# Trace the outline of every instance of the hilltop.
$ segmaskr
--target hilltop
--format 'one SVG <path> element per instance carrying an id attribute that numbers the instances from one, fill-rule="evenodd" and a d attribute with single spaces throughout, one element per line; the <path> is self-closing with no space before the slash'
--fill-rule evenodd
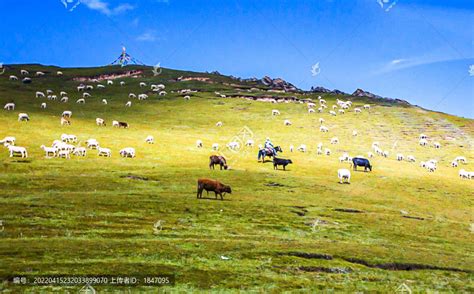
<path id="1" fill-rule="evenodd" d="M 167 290 L 184 292 L 197 291 L 233 292 L 246 291 L 275 292 L 297 290 L 315 292 L 331 289 L 337 292 L 393 292 L 404 282 L 415 292 L 473 292 L 474 257 L 472 253 L 473 215 L 473 180 L 458 178 L 460 168 L 474 172 L 474 120 L 427 110 L 396 99 L 384 99 L 360 89 L 351 95 L 332 91 L 302 91 L 283 79 L 244 79 L 218 74 L 166 69 L 156 76 L 150 66 L 75 68 L 23 64 L 9 65 L 0 79 L 0 104 L 15 103 L 15 111 L 2 111 L 0 137 L 16 136 L 16 145 L 28 148 L 29 158 L 8 157 L 8 150 L 0 145 L 0 196 L 1 276 L 70 274 L 79 275 L 173 275 L 177 282 Z M 49 146 L 64 133 L 77 135 L 77 146 L 84 146 L 87 139 L 94 138 L 112 151 L 112 158 L 98 157 L 96 150 L 88 150 L 87 156 L 68 159 L 45 158 L 41 145 Z M 262 145 L 266 137 L 282 147 L 281 157 L 293 160 L 286 171 L 274 170 L 271 163 L 257 162 L 257 147 L 242 147 L 235 152 L 224 148 L 230 141 L 251 139 Z M 372 172 L 352 171 L 351 184 L 338 184 L 337 169 L 352 167 L 338 159 L 343 153 L 367 156 L 375 140 L 390 155 L 371 158 Z M 216 179 L 232 187 L 232 193 L 221 200 L 195 198 L 197 178 Z M 0 289 L 14 291 L 78 291 L 80 286 L 21 286 L 3 282 Z M 229 170 L 209 170 L 209 156 L 218 153 L 210 148 L 216 142 L 229 163 Z M 59 96 L 61 91 L 67 92 L 68 102 L 35 97 L 35 92 L 49 89 Z M 339 100 L 352 101 L 352 107 L 334 117 L 328 113 Z M 318 95 L 329 105 L 322 113 L 309 113 L 308 103 L 319 103 Z M 75 102 L 84 94 L 76 89 L 81 84 L 93 86 L 83 105 Z M 418 164 L 429 159 L 438 160 L 438 168 L 433 174 Z M 60 116 L 65 109 L 72 111 L 71 126 L 60 126 Z M 126 147 L 136 148 L 136 158 L 120 158 L 119 150 Z M 456 155 L 466 157 L 467 163 L 453 169 L 450 165 Z M 416 156 L 416 163 L 396 160 L 396 153 Z M 332 151 L 330 156 L 317 154 L 316 147 L 319 142 Z M 29 70 L 32 83 L 22 84 L 20 69 Z M 418 143 L 420 133 L 427 134 L 430 146 L 422 147 Z M 128 122 L 129 129 L 112 127 L 112 120 Z M 153 293 L 157 288 L 140 285 L 132 290 Z M 307 153 L 289 151 L 289 145 L 308 147 Z M 149 95 L 147 100 L 129 99 L 129 93 Z M 18 122 L 19 112 L 29 113 L 30 122 Z M 152 90 L 151 84 L 165 86 L 166 95 Z M 117 290 L 111 286 L 94 286 L 99 292 Z M 321 117 L 330 132 L 319 132 Z M 146 144 L 145 139 L 149 134 L 155 138 L 155 144 Z M 107 126 L 96 126 L 96 118 L 105 119 Z M 332 137 L 338 137 L 340 144 L 329 144 Z M 203 149 L 196 146 L 196 140 L 203 140 Z M 281 115 L 272 116 L 272 109 L 280 110 Z M 283 120 L 291 120 L 292 126 L 284 126 Z M 440 142 L 441 149 L 433 148 L 434 142 Z M 44 72 L 44 76 L 34 76 L 37 71 Z M 19 80 L 8 80 L 14 74 Z"/>

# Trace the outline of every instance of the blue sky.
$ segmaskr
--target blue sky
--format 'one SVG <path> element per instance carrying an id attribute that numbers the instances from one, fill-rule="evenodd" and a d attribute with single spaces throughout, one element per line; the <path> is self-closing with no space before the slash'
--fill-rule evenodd
<path id="1" fill-rule="evenodd" d="M 318 85 L 350 92 L 359 87 L 383 96 L 400 98 L 424 107 L 467 117 L 474 118 L 474 76 L 469 75 L 469 66 L 474 64 L 474 1 L 461 0 L 443 1 L 373 0 L 348 1 L 344 0 L 290 0 L 280 1 L 208 0 L 83 0 L 75 7 L 77 0 L 1 0 L 2 22 L 0 29 L 0 63 L 38 63 L 65 66 L 91 66 L 106 65 L 115 59 L 124 44 L 130 54 L 147 64 L 153 65 L 159 63 L 164 67 L 200 71 L 218 71 L 224 74 L 245 77 L 281 77 L 303 89 Z M 320 73 L 314 76 L 310 70 L 319 61 Z"/>

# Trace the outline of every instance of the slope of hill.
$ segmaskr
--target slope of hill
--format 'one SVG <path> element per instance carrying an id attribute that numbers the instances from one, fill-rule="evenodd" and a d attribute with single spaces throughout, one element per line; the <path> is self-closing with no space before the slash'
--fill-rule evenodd
<path id="1" fill-rule="evenodd" d="M 473 291 L 473 181 L 459 178 L 459 169 L 474 171 L 473 120 L 424 110 L 404 103 L 374 98 L 303 92 L 289 93 L 268 92 L 268 87 L 255 80 L 240 80 L 222 75 L 165 69 L 156 77 L 150 67 L 61 68 L 37 65 L 12 65 L 0 77 L 0 105 L 15 102 L 15 111 L 2 111 L 0 137 L 16 136 L 16 145 L 28 148 L 29 158 L 9 157 L 6 147 L 0 147 L 1 255 L 0 276 L 35 275 L 174 275 L 176 283 L 168 288 L 176 290 L 249 291 L 279 292 L 286 290 L 316 291 L 328 288 L 338 292 L 394 292 L 403 282 L 415 292 L 435 291 L 448 292 Z M 86 158 L 73 156 L 70 160 L 45 157 L 40 145 L 50 145 L 64 133 L 77 135 L 81 147 L 91 137 L 112 150 L 112 158 L 98 157 L 96 150 L 89 150 Z M 243 147 L 234 152 L 224 147 L 230 141 L 251 139 L 262 145 L 267 136 L 284 149 L 280 156 L 294 161 L 286 170 L 273 170 L 273 164 L 257 162 L 257 147 Z M 351 156 L 366 155 L 375 140 L 390 156 L 372 158 L 373 172 L 352 171 L 351 185 L 338 183 L 337 169 L 351 167 L 348 162 L 339 162 L 338 157 L 347 151 Z M 232 194 L 227 194 L 224 201 L 216 201 L 211 193 L 208 199 L 196 200 L 196 181 L 204 177 L 216 179 L 232 186 Z M 208 164 L 212 143 L 218 143 L 230 166 L 229 170 L 209 170 Z M 1 284 L 1 290 L 24 291 L 78 290 L 80 286 L 20 286 L 10 282 Z M 70 100 L 66 103 L 35 97 L 35 91 L 67 91 Z M 337 99 L 353 101 L 353 108 L 332 117 L 328 112 Z M 309 113 L 305 100 L 317 102 L 320 94 L 329 106 L 323 113 Z M 85 104 L 74 103 L 83 94 L 75 89 L 81 82 L 95 86 Z M 431 174 L 418 164 L 429 159 L 438 159 L 438 169 Z M 71 126 L 60 126 L 60 116 L 64 110 L 72 110 Z M 125 147 L 135 147 L 136 158 L 121 158 L 118 151 Z M 165 84 L 167 95 L 161 97 L 150 89 L 150 84 Z M 316 145 L 321 142 L 332 151 L 330 156 L 316 154 Z M 454 168 L 449 165 L 456 156 L 466 156 L 467 163 Z M 415 156 L 418 162 L 396 161 L 396 153 Z M 20 69 L 29 69 L 32 83 L 22 84 Z M 418 146 L 419 133 L 428 134 L 430 147 Z M 289 146 L 308 145 L 308 153 L 289 152 Z M 141 101 L 128 97 L 129 93 L 148 93 L 149 99 Z M 129 129 L 112 128 L 112 120 L 129 122 Z M 19 112 L 29 113 L 30 122 L 17 122 Z M 156 288 L 140 284 L 134 290 L 155 292 Z M 372 108 L 356 115 L 354 109 L 368 103 Z M 320 116 L 329 130 L 328 134 L 319 132 Z M 110 285 L 94 285 L 97 291 L 117 289 Z M 105 119 L 108 125 L 100 128 L 94 121 L 98 117 Z M 145 144 L 145 137 L 154 135 L 155 144 Z M 330 145 L 331 137 L 339 137 L 340 144 Z M 279 109 L 281 116 L 271 116 L 272 109 Z M 195 146 L 196 139 L 204 142 L 203 149 Z M 435 141 L 442 143 L 439 150 L 430 145 Z M 197 90 L 188 94 L 177 93 L 184 89 Z M 132 70 L 134 75 L 113 77 Z M 19 76 L 19 81 L 8 80 L 9 75 Z M 283 126 L 284 119 L 291 120 L 292 126 Z M 37 70 L 45 72 L 44 76 L 34 77 Z M 268 103 L 269 98 L 288 102 Z M 115 84 L 107 85 L 106 78 L 111 78 Z M 47 102 L 47 109 L 39 108 L 42 102 Z M 97 83 L 105 85 L 106 89 L 97 89 Z M 222 127 L 215 127 L 217 121 L 224 122 Z M 124 107 L 130 99 L 132 107 Z"/>

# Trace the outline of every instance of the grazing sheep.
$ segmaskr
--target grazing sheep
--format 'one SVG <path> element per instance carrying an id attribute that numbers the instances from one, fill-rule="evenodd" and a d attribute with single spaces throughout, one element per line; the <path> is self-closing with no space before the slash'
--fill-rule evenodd
<path id="1" fill-rule="evenodd" d="M 280 115 L 280 114 L 279 110 L 273 109 L 272 111 L 272 115 L 275 116 L 276 115 Z"/>
<path id="2" fill-rule="evenodd" d="M 18 121 L 29 121 L 30 119 L 28 115 L 29 114 L 23 113 L 19 113 L 18 116 Z"/>
<path id="3" fill-rule="evenodd" d="M 46 109 L 47 107 L 46 103 L 44 101 L 42 104 L 41 102 L 40 108 L 42 109 Z"/>
<path id="4" fill-rule="evenodd" d="M 128 101 L 125 105 L 125 107 L 131 107 L 132 102 L 130 101 Z"/>
<path id="5" fill-rule="evenodd" d="M 339 183 L 342 184 L 345 182 L 349 184 L 350 184 L 350 180 L 351 174 L 349 170 L 347 169 L 338 169 L 338 173 Z"/>
<path id="6" fill-rule="evenodd" d="M 85 147 L 78 147 L 74 150 L 73 154 L 77 156 L 84 156 L 82 157 L 86 156 L 86 154 L 87 152 Z"/>
<path id="7" fill-rule="evenodd" d="M 420 167 L 421 167 L 425 168 L 426 166 L 426 162 L 425 161 L 421 161 L 420 163 Z"/>
<path id="8" fill-rule="evenodd" d="M 427 135 L 426 135 L 422 133 L 422 134 L 419 135 L 419 139 L 421 140 L 422 139 L 427 139 L 428 138 Z"/>
<path id="9" fill-rule="evenodd" d="M 53 101 L 57 100 L 57 95 L 48 95 L 47 98 L 49 100 L 55 100 Z"/>
<path id="10" fill-rule="evenodd" d="M 254 144 L 254 140 L 250 139 L 249 138 L 245 144 L 245 146 L 252 147 L 253 147 L 255 143 Z"/>
<path id="11" fill-rule="evenodd" d="M 72 151 L 68 150 L 58 150 L 57 155 L 55 155 L 59 158 L 71 159 L 70 158 L 70 152 Z"/>
<path id="12" fill-rule="evenodd" d="M 95 149 L 99 148 L 99 144 L 97 140 L 95 139 L 88 139 L 87 141 L 86 139 L 86 144 L 87 148 L 94 149 Z"/>
<path id="13" fill-rule="evenodd" d="M 214 143 L 213 145 L 212 143 L 212 149 L 216 151 L 219 149 L 219 144 L 218 143 Z"/>
<path id="14" fill-rule="evenodd" d="M 320 126 L 320 131 L 323 132 L 327 132 L 330 130 L 328 128 L 324 126 Z"/>
<path id="15" fill-rule="evenodd" d="M 139 85 L 141 87 L 145 87 L 148 85 L 144 82 L 140 82 Z"/>
<path id="16" fill-rule="evenodd" d="M 107 80 L 107 85 L 113 85 L 114 82 L 111 80 Z M 120 82 L 123 83 L 125 82 Z M 121 85 L 122 85 L 122 84 L 121 83 Z"/>
<path id="17" fill-rule="evenodd" d="M 323 108 L 321 107 L 318 108 L 318 113 L 322 113 L 323 112 Z"/>
<path id="18" fill-rule="evenodd" d="M 336 112 L 331 110 L 330 112 L 329 110 L 330 115 L 335 116 L 337 115 Z"/>
<path id="19" fill-rule="evenodd" d="M 372 152 L 368 152 L 368 156 L 369 158 L 373 158 L 374 156 L 374 154 Z"/>
<path id="20" fill-rule="evenodd" d="M 325 147 L 324 152 L 328 157 L 331 153 L 331 150 L 327 148 L 326 149 Z"/>
<path id="21" fill-rule="evenodd" d="M 337 137 L 333 137 L 332 139 L 331 137 L 330 143 L 333 144 L 338 144 L 339 142 L 338 138 Z"/>
<path id="22" fill-rule="evenodd" d="M 119 127 L 119 122 L 115 120 L 112 121 L 112 126 L 115 127 Z"/>
<path id="23" fill-rule="evenodd" d="M 76 103 L 81 104 L 85 104 L 85 99 L 81 98 L 77 100 Z"/>
<path id="24" fill-rule="evenodd" d="M 14 75 L 10 75 L 9 78 L 9 80 L 19 80 L 17 79 L 19 78 Z"/>
<path id="25" fill-rule="evenodd" d="M 441 148 L 441 144 L 438 142 L 434 142 L 433 145 L 433 147 L 437 149 Z"/>
<path id="26" fill-rule="evenodd" d="M 36 97 L 37 98 L 41 98 L 39 97 L 44 98 L 45 96 L 45 94 L 43 92 L 39 91 L 37 91 L 35 95 Z"/>
<path id="27" fill-rule="evenodd" d="M 104 119 L 100 118 L 96 118 L 96 124 L 99 126 L 106 126 L 106 123 Z"/>
<path id="28" fill-rule="evenodd" d="M 102 99 L 102 104 L 107 105 L 108 103 L 106 99 Z"/>
<path id="29" fill-rule="evenodd" d="M 362 107 L 365 109 L 369 109 L 372 107 L 368 104 L 366 104 Z"/>
<path id="30" fill-rule="evenodd" d="M 77 87 L 78 92 L 83 91 L 85 89 L 85 85 L 82 85 L 82 84 L 78 86 Z"/>
<path id="31" fill-rule="evenodd" d="M 383 151 L 382 156 L 387 158 L 389 156 L 389 152 L 387 151 Z"/>
<path id="32" fill-rule="evenodd" d="M 202 140 L 197 140 L 196 143 L 196 147 L 198 148 L 202 148 L 203 147 L 203 143 Z M 214 145 L 213 146 L 214 148 Z"/>
<path id="33" fill-rule="evenodd" d="M 59 76 L 62 76 L 63 74 L 63 72 L 61 71 L 57 71 L 57 73 L 55 73 Z"/>
<path id="34" fill-rule="evenodd" d="M 289 148 L 290 152 L 293 152 L 294 148 L 294 145 L 290 145 Z M 261 147 L 260 149 L 262 149 Z"/>
<path id="35" fill-rule="evenodd" d="M 190 96 L 189 95 L 185 95 L 187 96 L 184 96 L 184 100 L 190 100 Z"/>
<path id="36" fill-rule="evenodd" d="M 353 130 L 352 132 L 352 136 L 358 136 L 358 131 L 357 130 Z"/>
<path id="37" fill-rule="evenodd" d="M 164 96 L 168 93 L 165 91 L 160 91 L 159 94 L 159 96 Z"/>
<path id="38" fill-rule="evenodd" d="M 66 110 L 67 111 L 63 111 L 62 116 L 62 117 L 66 117 L 68 118 L 72 117 L 72 111 Z"/>
<path id="39" fill-rule="evenodd" d="M 289 120 L 285 120 L 284 123 L 285 126 L 289 126 L 292 125 L 291 121 Z"/>
<path id="40" fill-rule="evenodd" d="M 216 127 L 220 127 L 224 124 L 220 121 L 216 123 Z"/>
<path id="41" fill-rule="evenodd" d="M 354 112 L 356 113 L 360 113 L 363 111 L 359 108 L 354 108 Z"/>
<path id="42" fill-rule="evenodd" d="M 311 102 L 309 103 L 307 103 L 307 107 L 309 108 L 313 108 L 316 107 L 316 104 Z"/>
<path id="43" fill-rule="evenodd" d="M 21 75 L 29 75 L 29 72 L 26 70 L 22 70 L 24 69 L 20 70 Z"/>
<path id="44" fill-rule="evenodd" d="M 4 107 L 4 109 L 9 111 L 10 110 L 14 110 L 15 108 L 15 104 L 13 103 L 6 103 Z"/>
<path id="45" fill-rule="evenodd" d="M 146 100 L 148 97 L 148 95 L 146 94 L 139 94 L 138 96 L 138 100 Z"/>
<path id="46" fill-rule="evenodd" d="M 9 145 L 7 147 L 9 151 L 9 157 L 13 157 L 15 153 L 20 153 L 22 158 L 27 158 L 28 156 L 26 148 L 24 147 Z"/>
<path id="47" fill-rule="evenodd" d="M 148 135 L 145 140 L 146 143 L 150 144 L 154 144 L 154 137 L 150 135 Z"/>
<path id="48" fill-rule="evenodd" d="M 320 104 L 326 104 L 326 101 L 323 99 L 319 99 Z"/>
<path id="49" fill-rule="evenodd" d="M 102 89 L 106 88 L 105 85 L 99 84 L 97 85 L 97 89 Z"/>
<path id="50" fill-rule="evenodd" d="M 419 145 L 422 146 L 427 146 L 428 145 L 428 141 L 425 139 L 420 139 L 419 141 Z"/>
<path id="51" fill-rule="evenodd" d="M 67 103 L 69 99 L 66 95 L 65 97 L 62 97 L 60 101 L 60 102 L 65 103 Z"/>
<path id="52" fill-rule="evenodd" d="M 227 144 L 227 147 L 232 150 L 235 150 L 240 148 L 240 144 L 239 143 L 234 141 L 235 142 L 231 142 Z"/>
<path id="53" fill-rule="evenodd" d="M 345 114 L 345 111 L 343 109 L 339 109 L 338 112 L 341 114 Z"/>
<path id="54" fill-rule="evenodd" d="M 436 165 L 431 162 L 427 162 L 425 165 L 425 167 L 428 171 L 429 172 L 434 172 L 436 169 Z"/>
<path id="55" fill-rule="evenodd" d="M 124 81 L 120 81 L 120 86 L 124 86 L 125 84 L 125 82 Z"/>
<path id="56" fill-rule="evenodd" d="M 309 108 L 308 111 L 308 113 L 315 113 L 315 110 L 313 108 Z"/>
<path id="57" fill-rule="evenodd" d="M 320 125 L 322 125 L 325 120 L 323 118 L 319 118 Z"/>
<path id="58" fill-rule="evenodd" d="M 467 172 L 466 170 L 462 169 L 459 172 L 459 177 L 462 179 L 471 179 L 473 177 L 472 172 Z"/>
<path id="59" fill-rule="evenodd" d="M 99 147 L 97 148 L 98 152 L 98 156 L 112 157 L 111 156 L 111 150 L 109 148 L 105 148 Z"/>
<path id="60" fill-rule="evenodd" d="M 332 109 L 335 110 L 337 109 L 337 105 L 332 105 Z"/>
<path id="61" fill-rule="evenodd" d="M 404 160 L 404 158 L 403 154 L 398 153 L 396 156 L 397 160 L 400 161 Z"/>
<path id="62" fill-rule="evenodd" d="M 0 140 L 0 144 L 3 144 L 5 146 L 11 145 L 15 145 L 16 138 L 11 136 L 7 136 L 2 140 Z"/>
<path id="63" fill-rule="evenodd" d="M 32 82 L 31 78 L 27 77 L 26 77 L 22 79 L 22 83 L 26 84 L 30 84 Z"/>
<path id="64" fill-rule="evenodd" d="M 128 97 L 131 98 L 137 98 L 136 94 L 132 93 L 129 93 Z"/>
<path id="65" fill-rule="evenodd" d="M 44 72 L 38 71 L 34 74 L 37 76 L 43 76 L 46 74 Z"/>
<path id="66" fill-rule="evenodd" d="M 88 93 L 86 92 L 85 92 L 83 94 L 83 98 L 88 98 L 92 96 Z"/>
<path id="67" fill-rule="evenodd" d="M 47 147 L 44 145 L 42 145 L 39 147 L 45 151 L 45 156 L 48 157 L 51 153 L 53 158 L 54 157 L 56 156 L 57 148 L 55 147 Z"/>
<path id="68" fill-rule="evenodd" d="M 122 157 L 127 157 L 134 158 L 136 156 L 135 151 L 135 149 L 131 147 L 127 147 L 122 149 L 121 149 L 119 153 L 121 156 Z"/>
<path id="69" fill-rule="evenodd" d="M 451 167 L 458 167 L 458 162 L 456 161 L 452 161 L 451 163 Z"/>
<path id="70" fill-rule="evenodd" d="M 74 135 L 62 134 L 61 137 L 61 141 L 64 142 L 68 143 L 69 142 L 77 142 L 77 137 Z"/>
<path id="71" fill-rule="evenodd" d="M 307 148 L 305 144 L 301 144 L 297 149 L 299 151 L 305 153 L 307 150 Z"/>
<path id="72" fill-rule="evenodd" d="M 407 157 L 407 161 L 412 162 L 416 162 L 416 160 L 414 156 L 412 155 L 408 155 Z"/>
<path id="73" fill-rule="evenodd" d="M 467 163 L 467 161 L 465 157 L 463 156 L 457 156 L 454 160 L 457 162 L 461 162 L 465 164 Z"/>

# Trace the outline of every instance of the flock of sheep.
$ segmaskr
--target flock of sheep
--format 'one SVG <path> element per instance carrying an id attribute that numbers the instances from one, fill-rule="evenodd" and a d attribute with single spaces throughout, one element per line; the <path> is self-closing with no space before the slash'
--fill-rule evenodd
<path id="1" fill-rule="evenodd" d="M 71 154 L 78 156 L 86 156 L 88 148 L 97 150 L 98 156 L 110 157 L 113 153 L 109 148 L 101 147 L 98 141 L 91 138 L 86 141 L 86 147 L 76 146 L 70 143 L 77 143 L 77 137 L 73 135 L 63 134 L 59 140 L 54 140 L 51 146 L 41 145 L 40 148 L 44 150 L 46 157 L 70 158 Z M 16 137 L 6 136 L 0 143 L 8 148 L 10 157 L 18 155 L 24 158 L 29 157 L 25 147 L 15 146 Z M 45 93 L 41 91 L 36 91 L 35 98 L 46 98 L 50 100 L 58 100 L 66 104 L 69 100 L 67 92 L 61 91 L 58 97 L 53 90 L 47 89 Z M 329 115 L 335 116 L 344 114 L 352 109 L 352 102 L 337 99 L 336 105 L 332 105 Z M 92 96 L 88 91 L 94 89 L 93 85 L 80 84 L 77 88 L 77 92 L 82 92 L 82 97 L 75 102 L 83 104 Z M 319 105 L 312 102 L 307 103 L 308 113 L 316 113 L 315 107 L 320 114 L 328 108 L 327 102 L 318 96 Z M 383 157 L 388 157 L 390 152 L 380 149 L 380 142 L 373 142 L 372 147 L 373 152 L 368 152 L 367 157 L 372 159 L 376 155 Z M 429 160 L 420 162 L 420 166 L 424 168 L 429 172 L 436 172 L 438 161 L 434 159 Z M 61 115 L 60 125 L 71 125 L 72 111 L 66 110 Z M 346 169 L 338 169 L 338 176 L 341 182 L 350 182 L 350 171 Z M 136 157 L 135 148 L 127 147 L 120 150 L 119 154 L 123 157 Z M 150 89 L 161 96 L 166 95 L 165 85 L 161 84 L 156 85 L 152 84 Z M 405 156 L 400 153 L 396 153 L 396 160 L 401 161 L 416 162 L 415 156 L 411 155 Z M 462 163 L 466 165 L 467 161 L 464 156 L 458 156 L 450 163 L 453 168 Z M 331 150 L 323 147 L 321 141 L 317 146 L 317 154 L 331 155 Z M 459 170 L 459 177 L 469 179 L 474 178 L 474 172 L 469 172 L 463 169 Z M 354 107 L 353 112 L 358 115 L 365 110 L 370 111 L 371 107 L 368 103 L 360 107 Z M 424 134 L 419 134 L 419 146 L 429 146 L 428 137 Z M 149 95 L 129 93 L 128 97 L 146 101 Z M 346 152 L 338 158 L 340 162 L 352 162 L 352 157 Z M 319 130 L 325 133 L 329 132 L 329 128 L 324 125 L 325 119 L 319 118 L 320 125 Z M 128 128 L 128 123 L 113 120 L 111 126 Z M 26 113 L 18 113 L 18 121 L 29 121 L 31 117 Z M 226 147 L 234 150 L 240 148 L 240 142 L 229 142 Z M 6 103 L 3 109 L 11 111 L 15 109 L 15 103 Z M 307 153 L 308 149 L 305 144 L 301 144 L 295 150 Z M 101 126 L 106 126 L 105 120 L 101 118 L 96 118 L 96 125 Z M 339 144 L 339 140 L 336 136 L 330 139 L 330 145 Z M 276 116 L 282 115 L 279 110 L 273 108 L 271 115 Z M 145 142 L 153 144 L 154 140 L 153 136 L 145 137 Z M 250 138 L 244 145 L 251 147 L 256 143 Z M 204 146 L 202 140 L 196 141 L 196 147 L 200 148 Z M 219 143 L 214 143 L 211 148 L 215 151 L 219 150 Z M 432 146 L 437 149 L 441 148 L 441 144 L 433 141 Z M 186 88 L 177 93 L 184 94 L 193 92 Z M 286 118 L 283 125 L 291 126 L 292 122 Z M 20 74 L 24 76 L 29 75 L 29 71 L 21 70 Z M 140 88 L 147 87 L 146 82 L 139 82 Z M 105 89 L 105 85 L 97 84 L 96 89 Z M 38 71 L 34 74 L 38 77 L 46 74 Z M 13 81 L 18 80 L 16 76 L 12 75 L 8 78 Z M 46 102 L 41 102 L 41 109 L 47 108 Z M 358 136 L 358 130 L 352 130 L 352 136 Z M 22 82 L 31 82 L 31 78 L 25 77 Z M 112 80 L 107 80 L 107 86 L 115 84 Z M 293 152 L 296 148 L 291 144 L 288 149 Z M 130 107 L 133 101 L 128 101 L 125 106 Z M 215 126 L 222 127 L 223 123 L 219 121 Z M 63 75 L 62 71 L 57 71 L 58 77 Z M 107 105 L 107 100 L 103 98 L 102 103 Z M 121 81 L 119 86 L 124 86 L 125 82 Z M 187 94 L 184 99 L 189 100 L 190 98 Z M 358 154 L 357 158 L 366 158 Z M 259 149 L 264 148 L 260 144 Z"/>

